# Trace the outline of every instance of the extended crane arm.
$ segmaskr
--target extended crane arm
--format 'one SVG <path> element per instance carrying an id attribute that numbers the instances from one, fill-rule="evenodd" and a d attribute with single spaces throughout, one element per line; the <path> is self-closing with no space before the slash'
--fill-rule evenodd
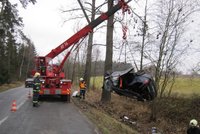
<path id="1" fill-rule="evenodd" d="M 45 56 L 45 57 L 53 59 L 54 58 L 65 50 L 69 48 L 71 46 L 76 43 L 82 38 L 86 36 L 93 31 L 93 29 L 104 21 L 106 20 L 116 12 L 120 9 L 122 8 L 130 2 L 131 0 L 126 1 L 128 2 L 124 2 L 124 0 L 120 0 L 122 1 L 119 1 L 119 3 L 110 9 L 109 8 L 107 12 L 102 14 L 97 18 L 79 31 L 68 39 L 68 40 L 65 41 L 60 45 Z"/>

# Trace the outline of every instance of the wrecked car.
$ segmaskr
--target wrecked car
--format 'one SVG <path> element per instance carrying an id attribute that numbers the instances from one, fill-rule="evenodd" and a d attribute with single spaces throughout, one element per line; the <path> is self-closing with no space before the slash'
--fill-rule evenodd
<path id="1" fill-rule="evenodd" d="M 156 88 L 155 83 L 152 76 L 144 72 L 145 71 L 134 72 L 134 68 L 130 68 L 124 71 L 117 71 L 110 73 L 106 73 L 104 77 L 104 83 L 103 88 L 108 91 L 113 91 L 119 95 L 137 99 L 139 101 L 150 101 L 154 99 L 157 95 L 157 91 Z"/>

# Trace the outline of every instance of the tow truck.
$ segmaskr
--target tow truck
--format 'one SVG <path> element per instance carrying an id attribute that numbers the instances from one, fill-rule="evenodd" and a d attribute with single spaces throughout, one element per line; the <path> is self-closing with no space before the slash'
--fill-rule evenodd
<path id="1" fill-rule="evenodd" d="M 51 95 L 60 95 L 63 100 L 70 101 L 71 87 L 71 80 L 69 80 L 65 79 L 65 75 L 63 71 L 62 70 L 63 67 L 65 62 L 69 56 L 72 51 L 73 50 L 77 48 L 79 44 L 79 41 L 93 31 L 94 28 L 106 20 L 120 9 L 125 10 L 127 10 L 126 9 L 128 5 L 127 5 L 131 0 L 126 1 L 126 2 L 123 0 L 119 0 L 117 4 L 111 8 L 105 13 L 103 13 L 97 18 L 93 21 L 92 21 L 72 36 L 50 52 L 45 56 L 41 56 L 35 57 L 35 68 L 36 69 L 32 70 L 32 76 L 35 72 L 39 72 L 41 75 L 42 81 L 41 85 L 41 89 L 39 93 L 40 96 Z M 50 64 L 50 60 L 51 61 L 57 56 L 67 49 L 69 49 L 69 50 L 64 57 L 60 65 L 56 64 Z"/>

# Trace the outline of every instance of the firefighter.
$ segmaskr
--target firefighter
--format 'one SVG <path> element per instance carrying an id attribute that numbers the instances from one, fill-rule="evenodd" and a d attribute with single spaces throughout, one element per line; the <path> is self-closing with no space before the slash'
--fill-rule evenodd
<path id="1" fill-rule="evenodd" d="M 80 98 L 84 97 L 82 98 L 85 99 L 86 85 L 86 84 L 83 78 L 80 78 L 79 89 L 80 87 Z"/>
<path id="2" fill-rule="evenodd" d="M 40 73 L 36 72 L 34 76 L 33 87 L 33 107 L 35 107 L 39 106 L 38 101 L 40 88 L 41 84 L 40 79 Z"/>
<path id="3" fill-rule="evenodd" d="M 189 128 L 187 130 L 187 134 L 200 134 L 200 129 L 198 125 L 198 123 L 196 119 L 192 119 L 189 124 Z"/>

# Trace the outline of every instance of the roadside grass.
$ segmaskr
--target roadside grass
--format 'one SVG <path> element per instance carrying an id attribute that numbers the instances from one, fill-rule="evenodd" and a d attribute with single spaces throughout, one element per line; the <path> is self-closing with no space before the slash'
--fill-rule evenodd
<path id="1" fill-rule="evenodd" d="M 23 85 L 23 83 L 19 81 L 15 82 L 13 82 L 9 84 L 4 84 L 0 86 L 0 92 L 2 92 L 8 90 L 12 88 L 18 87 L 22 85 Z"/>
<path id="2" fill-rule="evenodd" d="M 139 102 L 136 100 L 124 97 L 125 96 L 120 96 L 114 93 L 111 94 L 111 102 L 107 103 L 103 103 L 99 100 L 101 100 L 101 89 L 94 89 L 96 90 L 91 90 L 86 94 L 86 98 L 84 101 L 73 98 L 74 101 L 81 110 L 86 114 L 88 118 L 92 120 L 103 134 L 136 134 L 134 133 L 144 134 L 151 133 L 151 127 L 155 127 L 163 134 L 181 134 L 186 132 L 189 121 L 194 118 L 199 119 L 200 117 L 200 96 L 193 96 L 184 98 L 182 97 L 166 97 L 158 99 L 159 100 L 155 102 L 157 111 L 157 121 L 151 121 L 151 110 L 152 102 Z M 124 115 L 128 117 L 131 121 L 136 122 L 133 124 L 121 120 Z M 121 123 L 125 125 L 128 127 L 124 127 Z"/>
<path id="3" fill-rule="evenodd" d="M 94 108 L 91 108 L 93 109 L 89 109 L 91 110 L 85 114 L 88 116 L 89 120 L 90 119 L 97 124 L 98 129 L 103 133 L 101 134 L 137 134 L 139 133 L 133 130 L 133 129 L 126 125 L 118 121 L 105 113 Z"/>

